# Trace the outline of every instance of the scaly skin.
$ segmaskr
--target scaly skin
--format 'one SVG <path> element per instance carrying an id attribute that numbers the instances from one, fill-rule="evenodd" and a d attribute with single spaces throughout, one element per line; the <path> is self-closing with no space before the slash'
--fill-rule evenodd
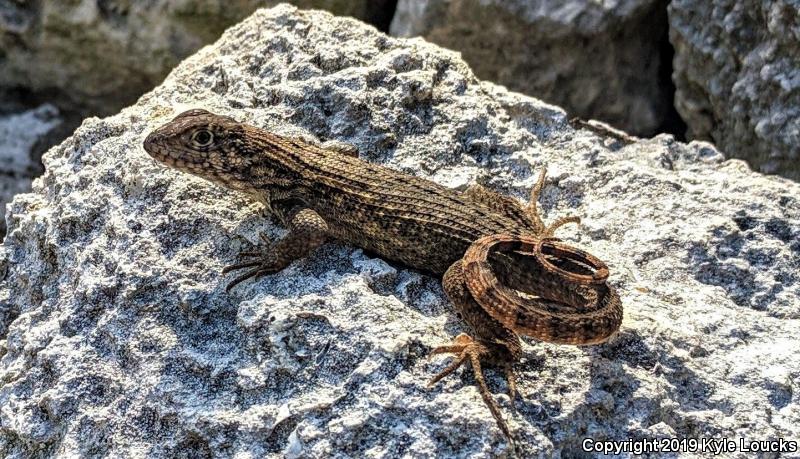
<path id="1" fill-rule="evenodd" d="M 443 288 L 474 334 L 460 334 L 452 344 L 435 348 L 431 354 L 452 353 L 458 357 L 431 381 L 431 385 L 467 362 L 473 367 L 480 393 L 504 434 L 511 440 L 511 433 L 484 381 L 481 362 L 502 367 L 506 373 L 513 402 L 516 388 L 511 367 L 522 355 L 518 332 L 541 340 L 573 344 L 602 343 L 620 327 L 623 309 L 613 288 L 606 283 L 608 272 L 603 262 L 552 237 L 555 229 L 578 218 L 560 219 L 547 228 L 537 213 L 536 200 L 545 180 L 542 172 L 526 208 L 514 199 L 475 185 L 462 192 L 359 159 L 353 150 L 324 148 L 307 141 L 279 136 L 203 110 L 190 110 L 148 135 L 143 148 L 154 158 L 170 166 L 246 194 L 262 203 L 291 230 L 284 238 L 257 251 L 242 252 L 240 262 L 227 267 L 224 272 L 246 270 L 228 284 L 228 289 L 247 279 L 278 272 L 294 260 L 308 255 L 328 238 L 352 244 L 408 266 L 443 276 Z"/>

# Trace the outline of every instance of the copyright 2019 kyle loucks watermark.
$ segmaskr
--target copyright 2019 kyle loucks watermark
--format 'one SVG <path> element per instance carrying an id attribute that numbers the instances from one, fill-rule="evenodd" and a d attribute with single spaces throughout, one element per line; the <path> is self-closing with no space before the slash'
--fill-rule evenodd
<path id="1" fill-rule="evenodd" d="M 636 455 L 650 453 L 698 453 L 719 454 L 736 452 L 751 453 L 790 453 L 800 451 L 798 440 L 789 440 L 781 438 L 766 440 L 750 440 L 743 438 L 650 438 L 619 440 L 596 440 L 589 438 L 585 438 L 581 445 L 584 452 L 592 452 L 607 455 L 615 455 L 630 453 Z"/>

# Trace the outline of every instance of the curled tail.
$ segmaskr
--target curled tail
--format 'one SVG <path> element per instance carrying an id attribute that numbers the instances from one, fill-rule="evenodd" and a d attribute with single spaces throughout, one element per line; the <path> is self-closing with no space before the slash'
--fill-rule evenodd
<path id="1" fill-rule="evenodd" d="M 603 342 L 619 329 L 623 314 L 621 302 L 614 288 L 606 282 L 609 274 L 607 266 L 600 260 L 590 254 L 551 238 L 500 234 L 495 234 L 478 239 L 469 248 L 462 260 L 466 284 L 475 301 L 493 318 L 515 332 L 548 342 L 583 345 Z M 495 273 L 498 266 L 504 266 L 505 280 L 525 278 L 515 286 L 518 290 L 499 280 Z"/>

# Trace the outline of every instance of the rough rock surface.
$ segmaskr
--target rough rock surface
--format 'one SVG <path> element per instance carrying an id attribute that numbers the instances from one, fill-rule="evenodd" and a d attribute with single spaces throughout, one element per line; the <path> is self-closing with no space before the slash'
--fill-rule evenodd
<path id="1" fill-rule="evenodd" d="M 682 144 L 665 135 L 628 145 L 569 127 L 563 110 L 476 79 L 456 54 L 418 40 L 391 39 L 356 21 L 280 7 L 258 12 L 180 65 L 160 86 L 115 117 L 87 120 L 69 139 L 45 154 L 46 173 L 10 205 L 9 227 L 0 258 L 0 457 L 369 457 L 502 456 L 510 451 L 474 386 L 470 372 L 461 372 L 429 390 L 425 382 L 446 364 L 447 358 L 426 359 L 427 352 L 464 330 L 434 278 L 373 257 L 356 248 L 332 243 L 278 274 L 248 283 L 226 295 L 220 270 L 237 252 L 258 243 L 260 231 L 273 239 L 284 233 L 246 198 L 154 163 L 140 146 L 147 133 L 189 107 L 202 107 L 285 134 L 308 134 L 358 145 L 363 158 L 454 186 L 480 181 L 522 199 L 543 163 L 551 170 L 541 203 L 549 220 L 570 213 L 584 216 L 584 225 L 564 231 L 564 238 L 607 261 L 627 311 L 620 334 L 607 344 L 585 348 L 529 342 L 519 369 L 517 411 L 511 412 L 501 374 L 489 371 L 490 382 L 510 422 L 522 457 L 576 456 L 585 437 L 598 440 L 676 437 L 760 440 L 797 439 L 800 432 L 800 304 L 800 184 L 761 175 L 703 143 Z M 738 451 L 727 457 L 750 457 Z"/>
<path id="2" fill-rule="evenodd" d="M 37 143 L 61 123 L 57 110 L 51 105 L 43 105 L 36 108 L 17 113 L 9 114 L 0 116 L 0 216 L 4 216 L 6 204 L 18 193 L 30 191 L 33 178 L 41 173 L 38 158 L 34 158 L 34 149 Z M 0 237 L 4 236 L 6 228 L 4 217 L 0 221 Z"/>
<path id="3" fill-rule="evenodd" d="M 564 107 L 571 115 L 603 120 L 637 135 L 654 135 L 667 122 L 672 109 L 672 87 L 663 43 L 667 41 L 666 0 L 620 0 L 608 1 L 576 0 L 556 2 L 544 0 L 468 0 L 451 2 L 446 0 L 400 0 L 390 30 L 393 35 L 408 37 L 420 35 L 435 43 L 460 52 L 479 77 Z"/>
<path id="4" fill-rule="evenodd" d="M 673 78 L 676 86 L 675 103 L 677 109 L 687 124 L 689 138 L 712 140 L 726 155 L 744 159 L 763 172 L 780 174 L 800 181 L 800 3 L 795 0 L 674 0 L 669 5 L 670 39 L 675 49 Z"/>
<path id="5" fill-rule="evenodd" d="M 44 0 L 33 2 L 0 1 L 0 87 L 23 87 L 39 92 L 47 92 L 62 108 L 89 113 L 111 114 L 135 101 L 141 94 L 157 85 L 181 60 L 202 46 L 215 40 L 225 28 L 238 22 L 261 6 L 276 5 L 278 0 L 239 0 L 234 2 L 223 0 L 156 0 L 142 1 L 120 0 Z M 293 0 L 301 7 L 326 9 L 341 15 L 353 16 L 365 20 L 379 20 L 386 7 L 384 0 Z"/>

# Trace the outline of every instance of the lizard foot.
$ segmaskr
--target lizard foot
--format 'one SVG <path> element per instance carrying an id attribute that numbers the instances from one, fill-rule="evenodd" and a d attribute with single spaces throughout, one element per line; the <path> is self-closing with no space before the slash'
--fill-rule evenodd
<path id="1" fill-rule="evenodd" d="M 508 426 L 501 416 L 499 407 L 488 388 L 486 384 L 481 365 L 481 359 L 491 359 L 493 352 L 487 344 L 475 340 L 465 333 L 461 333 L 455 339 L 452 344 L 436 347 L 430 355 L 450 353 L 457 355 L 456 359 L 430 381 L 428 387 L 432 386 L 467 362 L 471 364 L 480 394 L 502 432 L 509 440 L 513 438 Z M 510 365 L 504 365 L 507 379 L 512 406 L 516 391 L 515 379 Z"/>
<path id="2" fill-rule="evenodd" d="M 226 293 L 240 283 L 248 279 L 270 274 L 280 271 L 282 267 L 277 261 L 274 255 L 274 244 L 267 239 L 264 235 L 260 236 L 266 246 L 262 249 L 251 251 L 243 251 L 238 254 L 239 261 L 223 268 L 222 273 L 225 274 L 235 271 L 250 268 L 242 274 L 232 280 L 226 287 Z"/>
<path id="3" fill-rule="evenodd" d="M 264 247 L 257 251 L 246 251 L 239 254 L 240 261 L 224 268 L 223 273 L 250 268 L 228 284 L 225 291 L 229 291 L 236 285 L 248 279 L 279 272 L 289 265 L 293 261 L 307 256 L 320 245 L 324 242 L 328 230 L 327 223 L 312 209 L 295 206 L 284 213 L 291 232 L 276 242 L 270 242 L 262 233 L 261 238 L 264 243 Z"/>
<path id="4" fill-rule="evenodd" d="M 549 225 L 545 225 L 539 213 L 537 202 L 544 187 L 546 176 L 546 167 L 543 166 L 539 176 L 531 191 L 528 205 L 525 209 L 529 219 L 533 222 L 538 234 L 542 237 L 552 238 L 556 229 L 566 224 L 571 223 L 580 224 L 580 217 L 574 216 L 561 217 Z"/>

